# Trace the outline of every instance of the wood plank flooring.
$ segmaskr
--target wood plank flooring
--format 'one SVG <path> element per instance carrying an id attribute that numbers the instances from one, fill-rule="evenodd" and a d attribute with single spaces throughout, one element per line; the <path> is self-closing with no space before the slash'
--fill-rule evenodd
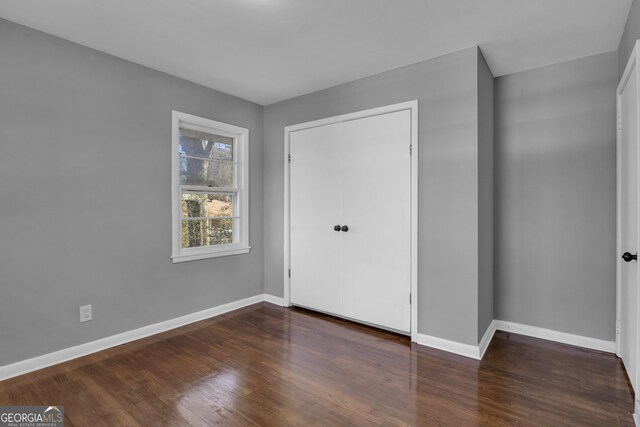
<path id="1" fill-rule="evenodd" d="M 632 426 L 633 399 L 623 366 L 613 355 L 501 332 L 497 332 L 482 362 L 411 344 L 407 338 L 300 309 L 286 309 L 263 303 L 0 383 L 0 405 L 65 405 L 65 426 L 179 426 L 186 425 L 277 426 L 300 425 L 337 426 L 393 426 L 416 425 L 489 426 L 510 425 L 533 426 Z"/>

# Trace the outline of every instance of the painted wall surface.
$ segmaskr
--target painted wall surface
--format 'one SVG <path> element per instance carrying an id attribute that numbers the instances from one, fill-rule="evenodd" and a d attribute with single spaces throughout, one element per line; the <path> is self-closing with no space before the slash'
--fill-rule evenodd
<path id="1" fill-rule="evenodd" d="M 616 51 L 495 79 L 496 149 L 495 221 L 496 269 L 495 308 L 496 318 L 605 340 L 615 340 L 615 289 L 616 129 L 616 89 L 618 78 L 618 60 Z"/>
<path id="2" fill-rule="evenodd" d="M 290 125 L 415 99 L 419 99 L 419 297 L 419 332 L 473 345 L 477 344 L 478 220 L 478 198 L 477 175 L 478 161 L 477 76 L 477 47 L 465 50 L 264 107 L 265 148 L 264 169 L 265 176 L 264 211 L 265 237 L 265 293 L 283 296 L 283 151 L 284 127 Z"/>
<path id="3" fill-rule="evenodd" d="M 262 170 L 262 107 L 0 19 L 0 289 L 0 366 L 262 293 L 263 289 Z M 172 109 L 248 128 L 250 132 L 250 188 L 251 210 L 250 254 L 176 264 L 171 263 L 171 113 Z M 94 321 L 79 324 L 79 305 L 92 304 Z"/>
<path id="4" fill-rule="evenodd" d="M 621 40 L 618 51 L 619 76 L 621 77 L 624 71 L 630 56 L 631 52 L 634 47 L 637 40 L 640 39 L 640 1 L 636 0 L 633 0 L 625 28 Z"/>
<path id="5" fill-rule="evenodd" d="M 478 342 L 482 338 L 494 318 L 494 279 L 493 275 L 494 265 L 494 172 L 494 77 L 480 50 L 478 50 L 478 173 L 478 258 Z"/>
<path id="6" fill-rule="evenodd" d="M 615 99 L 619 61 L 624 62 L 639 31 L 638 1 L 635 1 L 619 51 L 503 77 L 494 80 L 478 48 L 472 48 L 264 107 L 8 22 L 0 19 L 0 306 L 0 366 L 265 292 L 283 296 L 283 135 L 285 126 L 415 99 L 419 99 L 419 332 L 475 346 L 493 317 L 608 340 L 614 339 L 615 301 Z M 248 128 L 250 132 L 251 254 L 177 264 L 171 264 L 170 158 L 172 109 Z M 78 323 L 78 305 L 93 304 L 94 321 Z"/>

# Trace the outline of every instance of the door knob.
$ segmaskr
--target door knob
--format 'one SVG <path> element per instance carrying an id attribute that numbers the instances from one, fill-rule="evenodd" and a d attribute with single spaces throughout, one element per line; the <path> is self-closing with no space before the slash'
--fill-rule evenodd
<path id="1" fill-rule="evenodd" d="M 346 232 L 350 229 L 349 228 L 347 225 L 343 225 L 345 226 L 342 226 L 341 230 L 344 232 Z"/>
<path id="2" fill-rule="evenodd" d="M 341 231 L 341 226 L 339 225 L 335 225 L 334 227 L 334 231 L 338 232 Z"/>
<path id="3" fill-rule="evenodd" d="M 637 262 L 637 252 L 636 254 L 632 254 L 628 252 L 625 252 L 622 256 L 622 258 L 625 262 L 629 262 L 633 260 L 636 260 Z"/>

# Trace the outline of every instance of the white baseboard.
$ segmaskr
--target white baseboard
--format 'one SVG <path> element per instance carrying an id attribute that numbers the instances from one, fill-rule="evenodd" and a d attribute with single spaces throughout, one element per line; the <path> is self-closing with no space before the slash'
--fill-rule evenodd
<path id="1" fill-rule="evenodd" d="M 477 346 L 444 339 L 424 334 L 418 333 L 413 341 L 418 344 L 445 351 L 474 359 L 478 360 L 482 359 L 493 337 L 496 330 L 496 322 L 494 319 L 490 324 L 482 338 Z"/>
<path id="2" fill-rule="evenodd" d="M 480 359 L 479 347 L 477 346 L 461 343 L 432 336 L 418 333 L 415 341 L 417 344 L 441 350 L 478 360 Z"/>
<path id="3" fill-rule="evenodd" d="M 266 294 L 258 295 L 165 321 L 94 341 L 0 367 L 0 381 L 71 360 L 113 347 L 223 314 L 235 310 L 264 301 L 279 306 L 284 306 L 284 298 Z M 481 360 L 487 349 L 496 330 L 500 330 L 596 350 L 615 353 L 615 342 L 606 341 L 507 321 L 493 320 L 480 342 L 477 346 L 466 344 L 418 333 L 412 340 L 419 344 L 471 358 Z M 640 413 L 640 406 L 636 406 L 635 420 Z"/>
<path id="4" fill-rule="evenodd" d="M 418 334 L 413 341 L 421 345 L 431 347 L 478 360 L 482 360 L 487 349 L 497 329 L 498 330 L 547 340 L 600 351 L 615 353 L 615 342 L 586 337 L 512 322 L 497 320 L 493 320 L 487 329 L 478 346 L 470 345 L 422 334 Z M 640 405 L 637 412 L 640 417 Z"/>
<path id="5" fill-rule="evenodd" d="M 278 298 L 270 295 L 261 294 L 255 296 L 236 301 L 187 315 L 150 325 L 94 341 L 18 362 L 0 367 L 0 381 L 41 369 L 123 344 L 173 329 L 210 318 L 254 304 L 265 301 L 278 305 Z"/>
<path id="6" fill-rule="evenodd" d="M 284 300 L 282 297 L 278 297 L 268 294 L 264 294 L 264 301 L 282 307 L 284 307 Z"/>
<path id="7" fill-rule="evenodd" d="M 636 399 L 635 401 L 634 408 L 633 419 L 636 427 L 640 427 L 640 401 Z"/>
<path id="8" fill-rule="evenodd" d="M 492 320 L 490 324 L 482 338 L 478 346 L 479 360 L 482 360 L 487 349 L 496 331 L 496 320 Z"/>
<path id="9" fill-rule="evenodd" d="M 586 337 L 558 331 L 532 326 L 520 324 L 514 322 L 495 320 L 496 328 L 498 330 L 509 332 L 566 344 L 591 349 L 612 353 L 616 352 L 616 346 L 614 341 L 607 341 L 594 338 Z"/>
<path id="10" fill-rule="evenodd" d="M 418 344 L 456 354 L 478 360 L 482 360 L 487 349 L 493 337 L 496 330 L 496 322 L 494 319 L 488 327 L 478 345 L 471 345 L 419 333 L 414 337 L 412 337 L 412 341 Z"/>

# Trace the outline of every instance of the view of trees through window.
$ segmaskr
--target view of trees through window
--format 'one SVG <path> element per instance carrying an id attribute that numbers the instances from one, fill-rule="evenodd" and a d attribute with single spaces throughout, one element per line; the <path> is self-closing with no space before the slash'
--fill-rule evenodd
<path id="1" fill-rule="evenodd" d="M 182 196 L 182 247 L 185 248 L 206 246 L 220 244 L 229 244 L 233 242 L 233 204 L 232 195 L 228 194 L 202 193 L 195 193 L 185 192 Z"/>
<path id="2" fill-rule="evenodd" d="M 234 189 L 234 139 L 227 137 L 190 129 L 181 128 L 179 145 L 180 167 L 180 185 L 200 186 L 210 188 L 225 188 Z M 182 192 L 182 248 L 188 248 L 233 243 L 233 193 L 218 193 Z"/>
<path id="3" fill-rule="evenodd" d="M 225 137 L 187 129 L 181 129 L 180 136 L 180 183 L 184 185 L 199 185 L 213 187 L 233 187 L 234 160 L 233 155 L 233 139 Z"/>

